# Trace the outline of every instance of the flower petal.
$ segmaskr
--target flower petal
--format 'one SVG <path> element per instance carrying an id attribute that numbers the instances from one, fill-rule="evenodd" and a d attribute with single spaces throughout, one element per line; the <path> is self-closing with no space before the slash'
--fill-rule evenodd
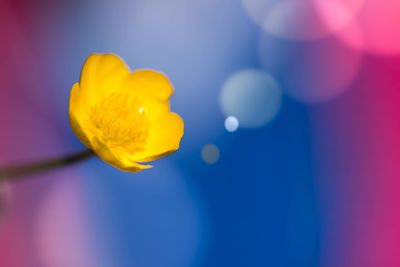
<path id="1" fill-rule="evenodd" d="M 135 94 L 139 95 L 143 94 L 160 100 L 168 100 L 172 96 L 173 92 L 173 87 L 166 75 L 163 74 L 163 73 L 152 70 L 142 69 L 144 70 L 137 70 L 131 73 L 125 81 L 123 87 L 128 89 L 134 91 Z"/>
<path id="2" fill-rule="evenodd" d="M 87 136 L 88 131 L 85 131 L 84 128 L 85 124 L 83 123 L 87 117 L 87 114 L 84 112 L 82 112 L 82 109 L 79 103 L 79 98 L 80 88 L 78 83 L 75 83 L 72 88 L 71 91 L 69 103 L 69 117 L 71 128 L 72 128 L 74 132 L 78 137 L 87 147 L 92 148 L 92 146 L 90 142 L 90 138 L 91 137 Z"/>
<path id="3" fill-rule="evenodd" d="M 121 170 L 131 172 L 138 172 L 145 169 L 152 168 L 152 166 L 150 165 L 142 165 L 128 159 L 129 158 L 120 153 L 115 153 L 97 138 L 95 136 L 93 139 L 93 144 L 94 150 L 99 157 L 104 161 Z"/>
<path id="4" fill-rule="evenodd" d="M 151 122 L 150 130 L 149 131 L 149 135 L 146 141 L 146 150 L 134 154 L 135 161 L 140 162 L 147 162 L 155 160 L 170 154 L 178 150 L 180 143 L 182 137 L 184 132 L 184 125 L 183 121 L 179 115 L 175 113 L 166 113 L 158 118 L 157 120 Z"/>
<path id="5" fill-rule="evenodd" d="M 121 58 L 113 54 L 91 54 L 85 62 L 81 73 L 80 82 L 81 91 L 80 98 L 81 101 L 87 104 L 91 103 L 95 103 L 105 95 L 120 90 L 122 83 L 130 73 L 129 68 Z"/>

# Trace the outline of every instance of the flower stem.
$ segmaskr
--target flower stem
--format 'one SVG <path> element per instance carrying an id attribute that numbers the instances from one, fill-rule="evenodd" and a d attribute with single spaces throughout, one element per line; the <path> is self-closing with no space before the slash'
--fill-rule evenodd
<path id="1" fill-rule="evenodd" d="M 51 159 L 34 162 L 17 165 L 1 168 L 0 169 L 0 181 L 21 179 L 23 176 L 30 175 L 61 167 L 73 164 L 79 162 L 88 158 L 95 155 L 93 151 L 89 150 L 86 150 L 69 155 Z"/>

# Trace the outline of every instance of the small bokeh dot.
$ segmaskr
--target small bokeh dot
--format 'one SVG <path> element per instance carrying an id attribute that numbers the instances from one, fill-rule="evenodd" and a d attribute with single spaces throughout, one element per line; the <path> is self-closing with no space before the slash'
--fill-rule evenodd
<path id="1" fill-rule="evenodd" d="M 208 164 L 213 164 L 217 163 L 220 157 L 220 153 L 219 149 L 216 145 L 212 144 L 208 144 L 204 146 L 201 152 L 201 156 L 204 162 Z"/>
<path id="2" fill-rule="evenodd" d="M 226 118 L 224 125 L 226 130 L 230 132 L 234 132 L 238 129 L 239 125 L 239 122 L 237 118 L 233 116 L 230 116 Z"/>

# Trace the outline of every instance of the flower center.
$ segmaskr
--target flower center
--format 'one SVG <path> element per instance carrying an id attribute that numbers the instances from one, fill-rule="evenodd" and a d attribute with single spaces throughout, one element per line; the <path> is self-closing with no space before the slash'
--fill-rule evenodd
<path id="1" fill-rule="evenodd" d="M 111 93 L 91 108 L 90 115 L 92 127 L 95 131 L 97 137 L 105 144 L 110 147 L 118 148 L 122 148 L 132 152 L 144 150 L 144 148 L 148 134 L 149 123 L 146 115 L 146 111 L 141 102 L 136 98 L 128 94 L 120 93 Z"/>

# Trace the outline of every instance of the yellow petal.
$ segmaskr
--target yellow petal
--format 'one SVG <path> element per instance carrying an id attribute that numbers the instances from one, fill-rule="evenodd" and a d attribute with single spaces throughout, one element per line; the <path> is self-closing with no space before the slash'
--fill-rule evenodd
<path id="1" fill-rule="evenodd" d="M 69 118 L 71 127 L 80 140 L 84 143 L 87 147 L 92 148 L 92 146 L 90 142 L 90 138 L 87 134 L 90 132 L 83 128 L 86 124 L 82 123 L 87 117 L 87 115 L 84 111 L 83 113 L 81 107 L 79 104 L 79 94 L 80 88 L 78 83 L 75 83 L 72 88 L 71 91 L 69 105 Z"/>
<path id="2" fill-rule="evenodd" d="M 133 94 L 139 95 L 143 94 L 160 100 L 168 100 L 173 93 L 173 87 L 167 77 L 163 73 L 152 70 L 136 70 L 129 75 L 124 84 L 124 88 L 128 90 L 132 91 Z"/>
<path id="3" fill-rule="evenodd" d="M 99 157 L 106 162 L 119 169 L 125 171 L 133 172 L 137 172 L 145 169 L 152 168 L 152 166 L 150 165 L 142 165 L 128 159 L 127 155 L 125 155 L 119 151 L 119 153 L 115 153 L 108 147 L 103 143 L 100 141 L 95 137 L 94 136 L 93 143 L 94 150 Z"/>
<path id="4" fill-rule="evenodd" d="M 147 162 L 155 160 L 170 154 L 178 150 L 180 143 L 182 137 L 184 132 L 184 125 L 183 121 L 179 115 L 175 113 L 165 113 L 156 120 L 151 122 L 149 131 L 149 135 L 146 141 L 146 146 L 145 150 L 137 153 L 135 153 L 134 157 L 137 162 Z"/>
<path id="5" fill-rule="evenodd" d="M 113 54 L 93 54 L 89 56 L 84 64 L 81 74 L 80 81 L 81 92 L 80 93 L 80 100 L 86 104 L 91 104 L 96 102 L 103 97 L 121 89 L 123 82 L 129 74 L 130 72 L 129 68 L 121 58 Z"/>

